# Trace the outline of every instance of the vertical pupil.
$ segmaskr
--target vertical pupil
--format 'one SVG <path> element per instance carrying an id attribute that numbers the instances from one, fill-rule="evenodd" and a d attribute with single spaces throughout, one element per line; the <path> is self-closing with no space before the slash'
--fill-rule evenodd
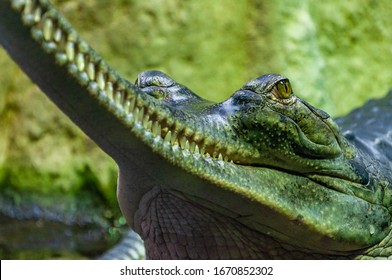
<path id="1" fill-rule="evenodd" d="M 280 81 L 278 84 L 278 91 L 282 98 L 286 98 L 285 99 L 289 97 L 291 93 L 291 89 L 288 82 L 286 81 Z"/>

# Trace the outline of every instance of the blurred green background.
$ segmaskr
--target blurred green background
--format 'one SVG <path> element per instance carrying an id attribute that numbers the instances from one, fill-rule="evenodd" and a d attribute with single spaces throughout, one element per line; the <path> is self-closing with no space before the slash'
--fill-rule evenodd
<path id="1" fill-rule="evenodd" d="M 326 0 L 322 1 L 210 0 L 89 0 L 79 1 L 55 0 L 55 4 L 82 36 L 118 71 L 133 82 L 140 71 L 156 69 L 165 72 L 203 97 L 221 102 L 249 80 L 266 73 L 279 73 L 289 77 L 297 95 L 334 116 L 344 115 L 370 98 L 382 97 L 392 85 L 392 76 L 389 68 L 392 64 L 392 1 L 361 0 L 353 1 Z M 120 213 L 115 198 L 117 169 L 114 162 L 103 153 L 50 102 L 28 79 L 0 48 L 0 258 L 94 258 L 117 241 L 123 231 L 125 222 Z"/>

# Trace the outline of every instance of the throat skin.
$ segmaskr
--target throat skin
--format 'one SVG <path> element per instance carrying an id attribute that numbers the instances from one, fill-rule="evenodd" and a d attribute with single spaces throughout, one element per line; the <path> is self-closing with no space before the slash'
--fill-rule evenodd
<path id="1" fill-rule="evenodd" d="M 278 241 L 271 237 L 246 227 L 237 220 L 218 213 L 186 199 L 182 198 L 161 188 L 157 187 L 143 197 L 142 206 L 136 213 L 137 225 L 136 229 L 142 237 L 146 246 L 147 258 L 152 259 L 277 259 L 348 259 L 353 256 L 345 255 L 335 255 L 321 254 Z"/>
<path id="2" fill-rule="evenodd" d="M 0 43 L 31 79 L 74 122 L 103 150 L 116 161 L 119 167 L 119 176 L 117 192 L 120 207 L 129 225 L 145 238 L 149 257 L 154 258 L 178 257 L 193 258 L 193 253 L 173 255 L 171 249 L 165 253 L 158 244 L 165 242 L 165 230 L 153 242 L 150 234 L 163 229 L 155 224 L 170 219 L 171 215 L 158 215 L 161 208 L 174 209 L 173 216 L 178 215 L 182 208 L 175 211 L 175 205 L 180 205 L 190 213 L 188 218 L 195 222 L 206 215 L 212 217 L 199 222 L 205 226 L 217 221 L 219 225 L 229 224 L 229 233 L 247 237 L 252 236 L 249 242 L 240 242 L 237 246 L 251 246 L 260 238 L 272 239 L 300 251 L 325 256 L 358 256 L 387 238 L 391 228 L 389 211 L 383 204 L 365 200 L 353 195 L 328 188 L 304 176 L 271 168 L 240 165 L 222 160 L 222 155 L 209 157 L 190 148 L 190 143 L 204 143 L 208 150 L 214 147 L 224 151 L 225 131 L 216 126 L 199 128 L 197 116 L 183 119 L 184 113 L 180 110 L 173 110 L 173 106 L 166 106 L 124 79 L 111 68 L 84 42 L 47 1 L 33 1 L 34 5 L 47 13 L 41 18 L 28 17 L 30 6 L 21 12 L 18 1 L 0 1 Z M 261 251 L 269 249 L 263 247 L 253 256 L 249 251 L 245 256 L 227 254 L 227 246 L 239 241 L 235 240 L 218 250 L 218 258 L 262 258 Z M 217 131 L 219 136 L 216 142 L 207 137 L 200 138 L 196 130 Z M 224 238 L 214 231 L 213 238 L 207 236 L 205 240 Z M 183 227 L 175 227 L 175 236 L 180 236 Z M 207 103 L 195 100 L 195 108 Z M 65 35 L 56 38 L 59 29 Z M 182 217 L 175 223 L 181 223 L 187 217 Z M 334 179 L 338 186 L 342 179 Z M 175 104 L 179 99 L 168 100 Z M 203 253 L 197 258 L 203 258 L 207 255 Z M 273 256 L 264 252 L 266 258 Z M 281 253 L 275 258 L 284 258 Z M 58 28 L 54 32 L 51 26 Z M 252 237 L 260 233 L 261 237 Z"/>

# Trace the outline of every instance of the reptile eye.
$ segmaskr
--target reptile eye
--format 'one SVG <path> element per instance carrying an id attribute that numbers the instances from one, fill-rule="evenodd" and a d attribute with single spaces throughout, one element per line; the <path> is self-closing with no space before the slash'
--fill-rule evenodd
<path id="1" fill-rule="evenodd" d="M 275 96 L 276 97 L 280 99 L 287 99 L 291 96 L 292 92 L 292 89 L 289 80 L 285 79 L 286 80 L 282 80 L 276 83 L 272 91 Z"/>

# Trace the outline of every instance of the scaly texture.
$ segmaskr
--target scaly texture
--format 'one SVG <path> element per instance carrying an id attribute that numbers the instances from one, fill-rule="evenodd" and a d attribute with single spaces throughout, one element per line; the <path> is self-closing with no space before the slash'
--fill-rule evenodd
<path id="1" fill-rule="evenodd" d="M 173 221 L 191 220 L 191 226 L 174 227 L 176 238 L 190 235 L 199 220 L 204 229 L 195 236 L 209 243 L 218 236 L 225 241 L 215 247 L 220 258 L 257 258 L 266 257 L 283 258 L 286 248 L 302 252 L 291 256 L 302 258 L 315 255 L 326 258 L 339 255 L 354 258 L 389 242 L 391 227 L 391 173 L 387 162 L 353 144 L 341 134 L 337 124 L 325 113 L 295 96 L 287 78 L 276 74 L 265 75 L 248 82 L 225 101 L 217 104 L 202 100 L 189 90 L 163 74 L 155 72 L 139 76 L 136 86 L 126 81 L 106 64 L 76 33 L 51 5 L 44 1 L 11 1 L 14 12 L 2 2 L 1 26 L 1 42 L 9 53 L 61 109 L 68 115 L 103 149 L 116 160 L 120 168 L 118 195 L 120 206 L 129 224 L 138 231 L 146 242 L 149 256 L 155 258 L 204 258 L 208 252 L 206 245 L 197 255 L 191 246 L 189 251 L 179 246 L 180 239 L 171 240 L 166 227 Z M 267 237 L 277 241 L 273 248 L 261 245 L 253 251 L 238 249 L 243 246 L 254 247 L 253 231 L 259 241 Z M 208 234 L 215 220 L 217 227 Z M 234 236 L 245 236 L 240 243 Z M 154 195 L 158 185 L 162 194 Z M 179 214 L 188 209 L 186 218 Z"/>

